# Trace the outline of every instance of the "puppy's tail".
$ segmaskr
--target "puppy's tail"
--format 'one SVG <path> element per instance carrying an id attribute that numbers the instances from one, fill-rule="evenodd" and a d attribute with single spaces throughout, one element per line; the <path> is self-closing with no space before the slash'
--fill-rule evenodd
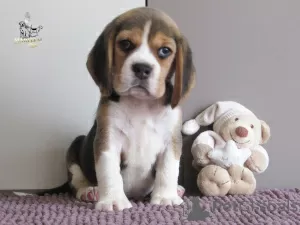
<path id="1" fill-rule="evenodd" d="M 72 179 L 72 175 L 69 170 L 70 166 L 74 164 L 78 164 L 79 163 L 79 159 L 78 157 L 80 149 L 81 148 L 85 138 L 85 136 L 83 135 L 76 137 L 75 139 L 70 146 L 67 152 L 66 159 L 67 166 L 68 170 L 68 181 L 67 181 L 63 184 L 60 186 L 37 193 L 37 195 L 42 196 L 46 194 L 50 194 L 49 195 L 53 194 L 70 193 L 70 195 L 74 191 L 70 183 L 71 179 Z"/>
<path id="2" fill-rule="evenodd" d="M 36 195 L 41 196 L 43 196 L 47 194 L 47 195 L 58 194 L 71 193 L 72 191 L 71 187 L 69 183 L 70 182 L 66 182 L 60 186 L 50 189 L 40 192 L 36 193 Z"/>

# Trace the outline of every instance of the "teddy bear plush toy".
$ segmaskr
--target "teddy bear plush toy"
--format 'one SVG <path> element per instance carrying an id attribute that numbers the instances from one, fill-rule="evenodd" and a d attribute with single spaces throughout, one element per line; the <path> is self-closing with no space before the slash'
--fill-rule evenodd
<path id="1" fill-rule="evenodd" d="M 270 139 L 270 128 L 266 122 L 257 118 L 255 114 L 241 104 L 231 101 L 220 101 L 210 106 L 195 118 L 184 123 L 182 129 L 182 133 L 188 135 L 195 134 L 200 128 L 200 126 L 207 126 L 213 124 L 213 129 L 200 133 L 198 137 L 194 140 L 191 150 L 193 157 L 193 167 L 199 171 L 197 182 L 200 192 L 206 196 L 223 196 L 227 194 L 252 194 L 256 188 L 256 180 L 254 174 L 264 172 L 267 168 L 269 164 L 269 157 L 267 152 L 262 146 Z"/>

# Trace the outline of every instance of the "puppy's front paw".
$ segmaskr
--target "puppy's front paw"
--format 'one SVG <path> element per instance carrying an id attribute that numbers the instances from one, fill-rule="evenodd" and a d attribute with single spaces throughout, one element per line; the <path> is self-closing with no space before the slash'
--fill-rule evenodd
<path id="1" fill-rule="evenodd" d="M 120 211 L 127 208 L 131 208 L 132 206 L 132 205 L 126 196 L 117 197 L 113 197 L 113 196 L 111 197 L 106 197 L 101 199 L 97 202 L 95 207 L 97 210 L 104 211 L 111 211 L 115 210 Z"/>
<path id="2" fill-rule="evenodd" d="M 183 201 L 181 197 L 177 195 L 167 196 L 161 195 L 157 195 L 152 197 L 150 202 L 151 204 L 162 205 L 179 205 L 183 203 Z"/>

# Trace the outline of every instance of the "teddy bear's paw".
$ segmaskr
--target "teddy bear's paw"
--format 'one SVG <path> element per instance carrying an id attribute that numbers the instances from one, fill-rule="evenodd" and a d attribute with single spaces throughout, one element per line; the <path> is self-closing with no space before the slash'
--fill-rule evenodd
<path id="1" fill-rule="evenodd" d="M 267 161 L 264 154 L 263 153 L 258 151 L 254 151 L 245 164 L 251 171 L 259 173 L 265 170 L 267 166 Z"/>
<path id="2" fill-rule="evenodd" d="M 228 172 L 231 177 L 231 182 L 232 184 L 230 189 L 228 193 L 231 194 L 251 194 L 255 191 L 256 187 L 256 180 L 252 171 L 251 171 L 247 168 L 237 165 L 232 165 L 228 170 Z"/>
<path id="3" fill-rule="evenodd" d="M 191 151 L 194 159 L 194 163 L 196 167 L 197 165 L 202 167 L 205 166 L 211 162 L 210 157 L 209 159 L 208 154 L 212 149 L 209 145 L 203 144 L 201 143 L 194 146 L 193 146 Z"/>
<path id="4" fill-rule="evenodd" d="M 208 165 L 202 169 L 198 175 L 197 182 L 198 187 L 201 192 L 206 196 L 225 196 L 228 192 L 231 187 L 231 179 L 227 171 L 221 167 L 214 165 Z"/>

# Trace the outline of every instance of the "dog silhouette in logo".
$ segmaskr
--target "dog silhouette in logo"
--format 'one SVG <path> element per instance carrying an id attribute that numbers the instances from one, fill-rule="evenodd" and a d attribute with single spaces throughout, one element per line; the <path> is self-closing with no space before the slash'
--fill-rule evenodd
<path id="1" fill-rule="evenodd" d="M 21 21 L 20 23 L 19 21 L 20 38 L 24 38 L 37 37 L 38 35 L 38 34 L 43 27 L 41 26 L 36 27 L 32 27 L 32 25 L 29 26 L 25 21 Z"/>
<path id="2" fill-rule="evenodd" d="M 19 22 L 20 38 L 29 38 L 30 36 L 30 30 L 29 28 L 24 21 L 20 21 L 22 22 Z"/>
<path id="3" fill-rule="evenodd" d="M 196 198 L 194 198 L 190 201 L 192 201 L 192 208 L 189 214 L 188 215 L 187 220 L 190 221 L 203 221 L 208 217 L 210 216 L 209 212 L 204 210 L 200 207 L 199 200 Z"/>

